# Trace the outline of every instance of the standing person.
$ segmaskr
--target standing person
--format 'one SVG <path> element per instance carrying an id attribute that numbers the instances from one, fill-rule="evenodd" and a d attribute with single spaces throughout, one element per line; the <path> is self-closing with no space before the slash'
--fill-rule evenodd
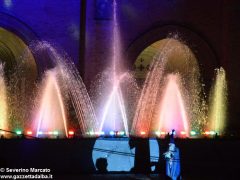
<path id="1" fill-rule="evenodd" d="M 170 136 L 170 141 L 168 149 L 163 155 L 166 161 L 166 175 L 172 179 L 173 180 L 178 180 L 176 179 L 180 178 L 180 157 L 179 148 L 177 147 L 176 146 L 174 142 L 174 136 L 175 130 L 172 130 L 172 134 Z"/>
<path id="2" fill-rule="evenodd" d="M 131 138 L 129 141 L 129 145 L 130 149 L 131 149 L 135 148 L 135 152 L 134 167 L 130 170 L 135 173 L 148 174 L 151 172 L 150 161 L 150 153 L 149 144 L 149 140 L 148 138 L 140 139 Z"/>

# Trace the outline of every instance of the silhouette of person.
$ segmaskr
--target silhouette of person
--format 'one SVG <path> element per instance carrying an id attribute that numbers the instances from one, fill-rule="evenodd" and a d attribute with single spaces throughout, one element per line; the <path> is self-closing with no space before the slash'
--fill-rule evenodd
<path id="1" fill-rule="evenodd" d="M 107 169 L 108 163 L 106 158 L 98 158 L 96 161 L 96 167 L 99 173 L 106 173 L 109 171 Z"/>
<path id="2" fill-rule="evenodd" d="M 151 172 L 150 157 L 149 140 L 148 138 L 142 139 L 134 138 L 130 138 L 129 143 L 130 150 L 131 149 L 135 148 L 135 153 L 134 166 L 131 170 L 131 172 L 138 173 L 143 173 L 147 174 Z"/>

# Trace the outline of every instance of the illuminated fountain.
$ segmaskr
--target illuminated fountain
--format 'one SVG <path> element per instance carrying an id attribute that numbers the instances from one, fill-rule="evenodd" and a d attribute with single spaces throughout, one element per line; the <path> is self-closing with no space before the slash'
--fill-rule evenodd
<path id="1" fill-rule="evenodd" d="M 119 80 L 117 79 L 115 74 L 114 72 L 113 81 L 113 86 L 112 91 L 108 97 L 106 104 L 105 104 L 102 116 L 101 123 L 99 128 L 99 132 L 102 132 L 103 130 L 103 125 L 104 127 L 104 131 L 109 131 L 107 132 L 114 131 L 124 131 L 128 136 L 128 122 L 125 108 L 124 103 L 122 92 L 120 87 L 120 83 L 122 79 L 121 76 Z"/>
<path id="2" fill-rule="evenodd" d="M 55 133 L 53 134 L 58 135 L 58 132 L 64 132 L 65 135 L 68 136 L 67 124 L 66 115 L 64 104 L 64 102 L 60 89 L 58 78 L 58 73 L 57 69 L 53 69 L 51 70 L 50 70 L 45 73 L 45 77 L 42 83 L 42 87 L 40 91 L 40 98 L 39 107 L 36 118 L 36 123 L 38 123 L 34 126 L 37 126 L 36 135 L 38 137 L 44 133 L 46 133 L 46 132 L 50 134 Z"/>
<path id="3" fill-rule="evenodd" d="M 158 114 L 159 122 L 159 129 L 157 129 L 161 132 L 171 132 L 172 129 L 174 129 L 178 132 L 184 132 L 188 133 L 189 131 L 188 119 L 187 114 L 185 107 L 186 107 L 182 91 L 183 87 L 181 87 L 181 81 L 179 74 L 168 74 L 166 78 L 166 84 L 162 93 L 161 104 L 160 102 L 159 111 L 159 116 Z"/>
<path id="4" fill-rule="evenodd" d="M 155 133 L 154 135 L 159 135 L 168 133 L 172 129 L 177 129 L 177 134 L 181 134 L 185 136 L 189 136 L 189 130 L 193 129 L 197 131 L 203 131 L 204 125 L 206 124 L 207 110 L 204 95 L 200 81 L 200 75 L 196 58 L 189 48 L 176 37 L 171 37 L 160 41 L 158 45 L 153 45 L 159 47 L 158 51 L 153 58 L 142 89 L 141 95 L 139 99 L 136 112 L 133 121 L 131 132 L 132 135 L 141 136 L 151 136 Z"/>
<path id="5" fill-rule="evenodd" d="M 35 85 L 31 86 L 28 91 L 21 90 L 30 87 L 24 81 L 24 74 L 21 74 L 22 68 L 17 67 L 14 74 L 9 78 L 8 89 L 6 88 L 2 65 L 0 65 L 0 129 L 7 129 L 26 128 L 26 124 L 29 125 L 29 112 L 32 112 L 31 105 L 34 109 L 32 115 L 33 120 L 32 127 L 27 127 L 35 133 L 33 134 L 39 137 L 43 134 L 55 135 L 65 137 L 69 137 L 69 132 L 72 128 L 71 123 L 72 119 L 76 118 L 77 124 L 73 129 L 80 129 L 80 134 L 84 136 L 89 135 L 121 135 L 148 136 L 165 134 L 174 129 L 189 137 L 191 130 L 202 132 L 208 130 L 220 133 L 223 132 L 226 120 L 226 109 L 227 89 L 225 75 L 225 71 L 221 68 L 217 70 L 216 81 L 211 91 L 209 107 L 205 102 L 206 97 L 203 90 L 204 85 L 200 83 L 200 74 L 197 60 L 189 48 L 177 37 L 167 37 L 161 41 L 159 46 L 154 43 L 159 48 L 152 60 L 144 83 L 140 95 L 138 86 L 132 73 L 123 71 L 122 53 L 118 21 L 117 20 L 117 5 L 115 0 L 113 4 L 113 42 L 110 56 L 111 64 L 107 69 L 98 76 L 91 90 L 94 101 L 95 111 L 85 86 L 75 66 L 71 61 L 66 54 L 61 54 L 52 46 L 46 42 L 35 42 L 30 48 L 36 57 L 47 57 L 45 61 L 51 64 L 47 71 L 43 75 L 42 81 L 37 87 L 39 91 L 33 106 L 32 98 L 36 93 L 30 94 L 30 91 L 34 91 Z M 11 95 L 7 98 L 7 92 Z M 20 65 L 25 62 L 23 59 Z M 21 88 L 22 83 L 25 87 Z"/>
<path id="6" fill-rule="evenodd" d="M 131 104 L 134 98 L 136 98 L 138 89 L 137 85 L 131 73 L 126 72 L 122 73 L 120 69 L 122 64 L 120 62 L 122 58 L 121 55 L 121 47 L 119 34 L 119 30 L 117 20 L 117 10 L 116 12 L 117 5 L 115 0 L 113 3 L 113 38 L 112 52 L 111 57 L 112 63 L 111 67 L 102 73 L 100 78 L 96 81 L 100 82 L 99 86 L 95 81 L 93 89 L 97 89 L 98 92 L 93 93 L 98 96 L 93 99 L 98 102 L 95 102 L 98 116 L 99 126 L 98 132 L 102 133 L 106 133 L 112 135 L 115 133 L 129 135 L 129 120 L 134 113 L 133 110 L 134 105 Z M 128 98 L 127 102 L 124 100 Z M 129 107 L 128 111 L 125 110 Z"/>
<path id="7" fill-rule="evenodd" d="M 53 62 L 53 68 L 45 72 L 44 80 L 43 81 L 41 89 L 40 87 L 39 95 L 36 101 L 36 108 L 34 112 L 34 121 L 33 126 L 36 132 L 37 136 L 46 133 L 58 135 L 62 134 L 63 136 L 68 137 L 68 133 L 69 127 L 68 123 L 69 113 L 69 105 L 73 107 L 75 115 L 78 121 L 78 128 L 80 129 L 82 136 L 87 135 L 87 133 L 91 131 L 95 131 L 98 127 L 96 123 L 94 111 L 89 97 L 84 84 L 75 66 L 67 56 L 59 54 L 49 43 L 45 42 L 40 42 L 35 44 L 32 48 L 35 53 L 46 51 Z"/>
<path id="8" fill-rule="evenodd" d="M 207 128 L 210 130 L 215 132 L 219 134 L 223 133 L 225 126 L 226 122 L 227 104 L 227 86 L 225 70 L 221 67 L 222 68 L 216 69 L 216 76 L 215 81 L 212 87 L 210 95 L 210 103 L 209 120 L 209 124 Z"/>
<path id="9" fill-rule="evenodd" d="M 4 73 L 4 68 L 2 64 L 0 64 L 0 129 L 7 130 L 8 130 L 8 125 L 7 121 L 8 117 L 7 106 L 7 90 L 5 82 Z M 1 134 L 5 132 L 0 131 L 0 135 Z"/>
<path id="10" fill-rule="evenodd" d="M 99 123 L 99 128 L 97 133 L 108 135 L 114 135 L 118 132 L 118 135 L 128 135 L 129 129 L 127 128 L 131 125 L 129 120 L 133 118 L 135 110 L 136 102 L 137 97 L 139 93 L 139 90 L 136 82 L 132 74 L 127 72 L 123 73 L 119 76 L 109 76 L 112 71 L 108 69 L 103 72 L 104 73 L 99 74 L 96 81 L 92 84 L 91 93 L 93 97 L 94 101 L 95 108 Z"/>

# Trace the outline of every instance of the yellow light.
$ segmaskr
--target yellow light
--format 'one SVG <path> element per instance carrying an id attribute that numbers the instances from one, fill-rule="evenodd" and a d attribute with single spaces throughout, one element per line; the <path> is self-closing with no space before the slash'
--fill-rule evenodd
<path id="1" fill-rule="evenodd" d="M 182 135 L 186 135 L 186 132 L 185 131 L 181 131 L 180 134 Z"/>
<path id="2" fill-rule="evenodd" d="M 74 131 L 69 131 L 69 135 L 74 135 Z"/>

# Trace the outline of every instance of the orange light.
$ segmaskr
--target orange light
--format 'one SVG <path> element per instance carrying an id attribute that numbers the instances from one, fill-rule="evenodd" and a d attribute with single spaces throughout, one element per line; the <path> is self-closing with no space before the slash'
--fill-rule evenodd
<path id="1" fill-rule="evenodd" d="M 203 134 L 209 135 L 211 133 L 209 131 L 205 131 L 205 133 Z"/>
<path id="2" fill-rule="evenodd" d="M 143 131 L 140 132 L 141 135 L 145 135 L 147 133 Z"/>
<path id="3" fill-rule="evenodd" d="M 32 135 L 32 131 L 27 131 L 27 135 Z"/>
<path id="4" fill-rule="evenodd" d="M 167 133 L 163 132 L 160 132 L 161 135 L 165 135 Z"/>
<path id="5" fill-rule="evenodd" d="M 74 131 L 69 131 L 69 135 L 74 135 Z"/>

